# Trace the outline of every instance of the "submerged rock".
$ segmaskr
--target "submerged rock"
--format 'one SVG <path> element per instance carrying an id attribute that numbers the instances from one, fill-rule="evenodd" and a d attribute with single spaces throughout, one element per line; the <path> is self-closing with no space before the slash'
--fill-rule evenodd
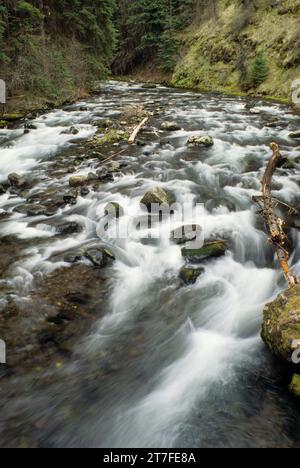
<path id="1" fill-rule="evenodd" d="M 293 132 L 292 131 L 289 135 L 289 137 L 292 138 L 298 138 L 296 139 L 300 138 L 300 130 L 297 131 Z"/>
<path id="2" fill-rule="evenodd" d="M 18 212 L 19 213 L 24 214 L 28 216 L 39 216 L 48 215 L 48 209 L 46 206 L 42 205 L 36 205 L 24 204 L 15 208 L 14 211 Z"/>
<path id="3" fill-rule="evenodd" d="M 80 233 L 82 230 L 82 226 L 81 226 L 75 222 L 68 222 L 61 224 L 56 227 L 58 235 L 62 236 L 69 235 L 77 233 Z"/>
<path id="4" fill-rule="evenodd" d="M 91 247 L 84 252 L 84 256 L 89 260 L 91 261 L 94 266 L 99 267 L 103 267 L 107 266 L 108 262 L 114 259 L 114 256 L 111 254 L 112 253 L 103 247 Z"/>
<path id="5" fill-rule="evenodd" d="M 191 148 L 191 147 L 202 146 L 209 147 L 214 145 L 214 141 L 212 137 L 208 135 L 204 135 L 206 136 L 193 136 L 189 138 L 187 142 L 187 146 Z"/>
<path id="6" fill-rule="evenodd" d="M 61 132 L 61 134 L 72 135 L 77 135 L 79 134 L 79 130 L 75 127 L 73 126 L 68 129 Z"/>
<path id="7" fill-rule="evenodd" d="M 205 270 L 204 268 L 184 267 L 180 270 L 180 272 L 179 276 L 185 285 L 195 284 L 197 280 L 200 276 L 204 274 Z"/>
<path id="8" fill-rule="evenodd" d="M 289 362 L 292 362 L 292 357 L 294 352 L 297 347 L 297 342 L 300 338 L 300 285 L 296 285 L 278 296 L 274 301 L 265 306 L 263 317 L 262 338 L 271 351 Z"/>
<path id="9" fill-rule="evenodd" d="M 145 89 L 156 89 L 157 87 L 158 86 L 154 83 L 146 83 L 142 85 L 142 88 Z"/>
<path id="10" fill-rule="evenodd" d="M 292 381 L 289 387 L 291 392 L 294 393 L 295 396 L 300 397 L 300 375 L 296 374 L 293 377 Z"/>
<path id="11" fill-rule="evenodd" d="M 170 206 L 176 202 L 174 195 L 170 192 L 160 187 L 156 187 L 151 190 L 145 193 L 140 203 L 145 206 L 146 206 L 148 210 L 150 210 L 152 204 L 165 204 Z"/>
<path id="12" fill-rule="evenodd" d="M 168 131 L 176 131 L 181 130 L 181 129 L 180 125 L 175 122 L 163 122 L 161 125 L 161 130 Z"/>
<path id="13" fill-rule="evenodd" d="M 220 241 L 215 241 L 207 243 L 201 248 L 197 249 L 193 249 L 183 248 L 182 251 L 182 256 L 186 258 L 189 262 L 194 263 L 198 263 L 204 260 L 211 258 L 217 258 L 226 254 L 227 248 L 226 242 L 219 240 Z"/>

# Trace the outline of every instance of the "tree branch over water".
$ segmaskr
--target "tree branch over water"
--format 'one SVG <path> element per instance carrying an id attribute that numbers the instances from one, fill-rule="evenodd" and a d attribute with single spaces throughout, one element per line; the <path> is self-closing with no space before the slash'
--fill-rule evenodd
<path id="1" fill-rule="evenodd" d="M 289 288 L 299 283 L 299 279 L 297 277 L 291 270 L 288 263 L 289 259 L 288 243 L 288 239 L 284 229 L 286 222 L 276 215 L 275 210 L 277 206 L 280 202 L 272 197 L 271 186 L 272 178 L 276 169 L 282 166 L 285 161 L 281 154 L 279 145 L 275 143 L 271 143 L 270 147 L 272 148 L 273 154 L 267 166 L 262 182 L 262 196 L 254 196 L 252 200 L 259 205 L 260 209 L 259 213 L 263 216 L 269 236 L 269 241 L 274 247 Z"/>

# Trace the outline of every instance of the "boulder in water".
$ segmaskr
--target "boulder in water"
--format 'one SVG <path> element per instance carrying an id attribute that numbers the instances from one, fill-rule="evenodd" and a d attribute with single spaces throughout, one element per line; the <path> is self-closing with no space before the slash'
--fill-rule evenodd
<path id="1" fill-rule="evenodd" d="M 210 147 L 214 145 L 214 141 L 212 137 L 208 135 L 204 135 L 206 136 L 193 136 L 189 138 L 187 142 L 187 146 L 191 148 L 195 147 L 200 146 Z"/>
<path id="2" fill-rule="evenodd" d="M 83 186 L 90 182 L 90 181 L 87 175 L 82 175 L 78 176 L 73 176 L 69 178 L 69 185 L 72 187 L 78 187 Z"/>
<path id="3" fill-rule="evenodd" d="M 226 242 L 221 240 L 210 242 L 205 244 L 202 248 L 196 249 L 182 248 L 182 256 L 186 258 L 189 262 L 194 263 L 198 263 L 205 260 L 212 258 L 217 258 L 225 255 L 227 248 Z"/>
<path id="4" fill-rule="evenodd" d="M 165 204 L 170 206 L 176 202 L 174 195 L 170 192 L 160 187 L 156 187 L 151 190 L 145 193 L 140 203 L 145 206 L 146 206 L 148 210 L 151 210 L 151 205 L 154 204 L 158 204 L 160 205 Z"/>
<path id="5" fill-rule="evenodd" d="M 79 130 L 75 127 L 73 126 L 68 129 L 61 132 L 61 134 L 72 135 L 77 135 L 79 134 Z"/>
<path id="6" fill-rule="evenodd" d="M 185 266 L 180 271 L 179 277 L 183 282 L 185 285 L 195 284 L 198 278 L 205 272 L 204 268 L 197 268 Z"/>
<path id="7" fill-rule="evenodd" d="M 146 83 L 142 85 L 142 88 L 145 89 L 156 89 L 157 87 L 158 86 L 154 83 Z"/>
<path id="8" fill-rule="evenodd" d="M 298 346 L 298 342 L 300 338 L 300 285 L 296 285 L 281 294 L 272 302 L 266 305 L 264 311 L 263 315 L 262 338 L 266 344 L 273 353 L 292 363 L 293 353 Z"/>
<path id="9" fill-rule="evenodd" d="M 16 188 L 21 188 L 23 185 L 24 187 L 25 182 L 23 178 L 23 177 L 16 173 L 12 173 L 8 175 L 8 182 L 10 186 Z"/>
<path id="10" fill-rule="evenodd" d="M 175 122 L 170 122 L 166 121 L 161 124 L 161 130 L 168 131 L 176 131 L 181 130 L 181 128 L 179 124 Z"/>

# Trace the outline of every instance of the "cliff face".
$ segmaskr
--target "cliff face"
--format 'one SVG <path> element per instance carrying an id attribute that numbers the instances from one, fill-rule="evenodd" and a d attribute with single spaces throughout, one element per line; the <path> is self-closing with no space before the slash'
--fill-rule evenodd
<path id="1" fill-rule="evenodd" d="M 173 85 L 177 86 L 229 93 L 236 93 L 247 92 L 251 94 L 264 95 L 286 99 L 292 98 L 291 88 L 293 81 L 300 78 L 300 0 L 284 0 L 280 1 L 264 0 L 245 1 L 237 0 L 220 0 L 215 2 L 214 10 L 208 8 L 212 2 L 205 2 L 206 7 L 200 12 L 198 20 L 181 35 L 181 56 L 177 64 L 172 80 Z"/>

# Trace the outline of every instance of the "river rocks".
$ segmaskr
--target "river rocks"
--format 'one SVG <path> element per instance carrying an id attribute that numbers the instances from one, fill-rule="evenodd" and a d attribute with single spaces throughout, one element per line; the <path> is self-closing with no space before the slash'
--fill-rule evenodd
<path id="1" fill-rule="evenodd" d="M 16 188 L 21 188 L 24 186 L 25 182 L 22 176 L 21 176 L 16 173 L 12 173 L 8 175 L 8 182 L 11 187 Z"/>
<path id="2" fill-rule="evenodd" d="M 175 122 L 166 122 L 168 121 L 161 123 L 161 130 L 166 131 L 176 131 L 181 130 L 181 129 L 180 125 Z"/>
<path id="3" fill-rule="evenodd" d="M 79 130 L 75 127 L 73 126 L 68 129 L 61 132 L 61 134 L 72 135 L 77 135 L 79 134 Z"/>
<path id="4" fill-rule="evenodd" d="M 81 226 L 75 222 L 65 222 L 67 223 L 60 224 L 56 226 L 56 229 L 59 236 L 66 236 L 79 233 L 82 231 L 82 226 Z"/>
<path id="5" fill-rule="evenodd" d="M 200 276 L 204 274 L 205 270 L 205 269 L 200 267 L 198 268 L 186 266 L 180 270 L 179 276 L 182 281 L 185 285 L 195 284 L 197 280 Z"/>
<path id="6" fill-rule="evenodd" d="M 182 256 L 186 258 L 190 263 L 198 263 L 204 260 L 212 258 L 217 258 L 225 255 L 227 248 L 226 242 L 220 240 L 206 243 L 202 248 L 196 249 L 182 248 Z"/>
<path id="7" fill-rule="evenodd" d="M 92 247 L 88 249 L 87 249 L 84 254 L 87 259 L 91 261 L 94 266 L 99 267 L 105 267 L 108 263 L 110 259 L 111 261 L 114 257 L 113 256 L 109 251 L 102 247 Z"/>
<path id="8" fill-rule="evenodd" d="M 291 132 L 289 135 L 290 138 L 294 138 L 296 139 L 300 138 L 300 130 L 294 132 Z"/>
<path id="9" fill-rule="evenodd" d="M 214 141 L 212 137 L 208 135 L 204 135 L 206 136 L 193 136 L 188 139 L 187 144 L 188 147 L 191 148 L 199 146 L 210 147 L 214 145 Z"/>
<path id="10" fill-rule="evenodd" d="M 81 175 L 77 176 L 73 176 L 69 178 L 69 185 L 72 187 L 80 187 L 85 185 L 89 183 L 90 181 L 87 175 Z"/>
<path id="11" fill-rule="evenodd" d="M 87 197 L 85 196 L 89 195 L 90 191 L 88 187 L 85 186 L 80 189 L 80 195 L 83 197 Z"/>
<path id="12" fill-rule="evenodd" d="M 103 182 L 106 182 L 113 181 L 113 177 L 111 172 L 110 172 L 108 168 L 103 166 L 104 167 L 102 167 L 96 171 L 97 179 Z"/>
<path id="13" fill-rule="evenodd" d="M 296 374 L 293 377 L 292 381 L 289 387 L 290 390 L 295 396 L 300 397 L 300 375 Z"/>
<path id="14" fill-rule="evenodd" d="M 273 353 L 281 357 L 291 363 L 293 353 L 297 347 L 295 347 L 295 340 L 300 340 L 300 285 L 296 285 L 278 296 L 272 303 L 266 305 L 263 316 L 262 337 L 266 344 Z"/>
<path id="15" fill-rule="evenodd" d="M 118 219 L 124 215 L 124 210 L 122 206 L 118 203 L 116 202 L 112 202 L 108 204 L 107 204 L 104 210 L 105 216 L 110 216 L 110 217 Z"/>
<path id="16" fill-rule="evenodd" d="M 158 86 L 154 83 L 146 83 L 142 85 L 142 88 L 145 89 L 156 89 L 157 87 Z"/>
<path id="17" fill-rule="evenodd" d="M 151 205 L 154 204 L 165 204 L 170 206 L 176 202 L 174 195 L 170 192 L 160 187 L 156 187 L 151 190 L 145 193 L 140 203 L 145 206 L 146 206 L 148 210 L 151 210 Z"/>
<path id="18" fill-rule="evenodd" d="M 48 212 L 48 210 L 47 206 L 41 205 L 40 205 L 23 204 L 15 208 L 14 211 L 31 217 L 32 216 L 51 216 L 53 212 Z"/>
<path id="19" fill-rule="evenodd" d="M 170 237 L 172 241 L 179 245 L 184 244 L 188 242 L 193 241 L 197 239 L 198 234 L 201 234 L 202 230 L 201 226 L 199 225 L 185 225 L 187 226 L 182 226 L 172 231 Z"/>
<path id="20" fill-rule="evenodd" d="M 78 193 L 79 192 L 75 189 L 72 189 L 63 195 L 63 201 L 67 204 L 75 205 L 77 201 Z"/>

